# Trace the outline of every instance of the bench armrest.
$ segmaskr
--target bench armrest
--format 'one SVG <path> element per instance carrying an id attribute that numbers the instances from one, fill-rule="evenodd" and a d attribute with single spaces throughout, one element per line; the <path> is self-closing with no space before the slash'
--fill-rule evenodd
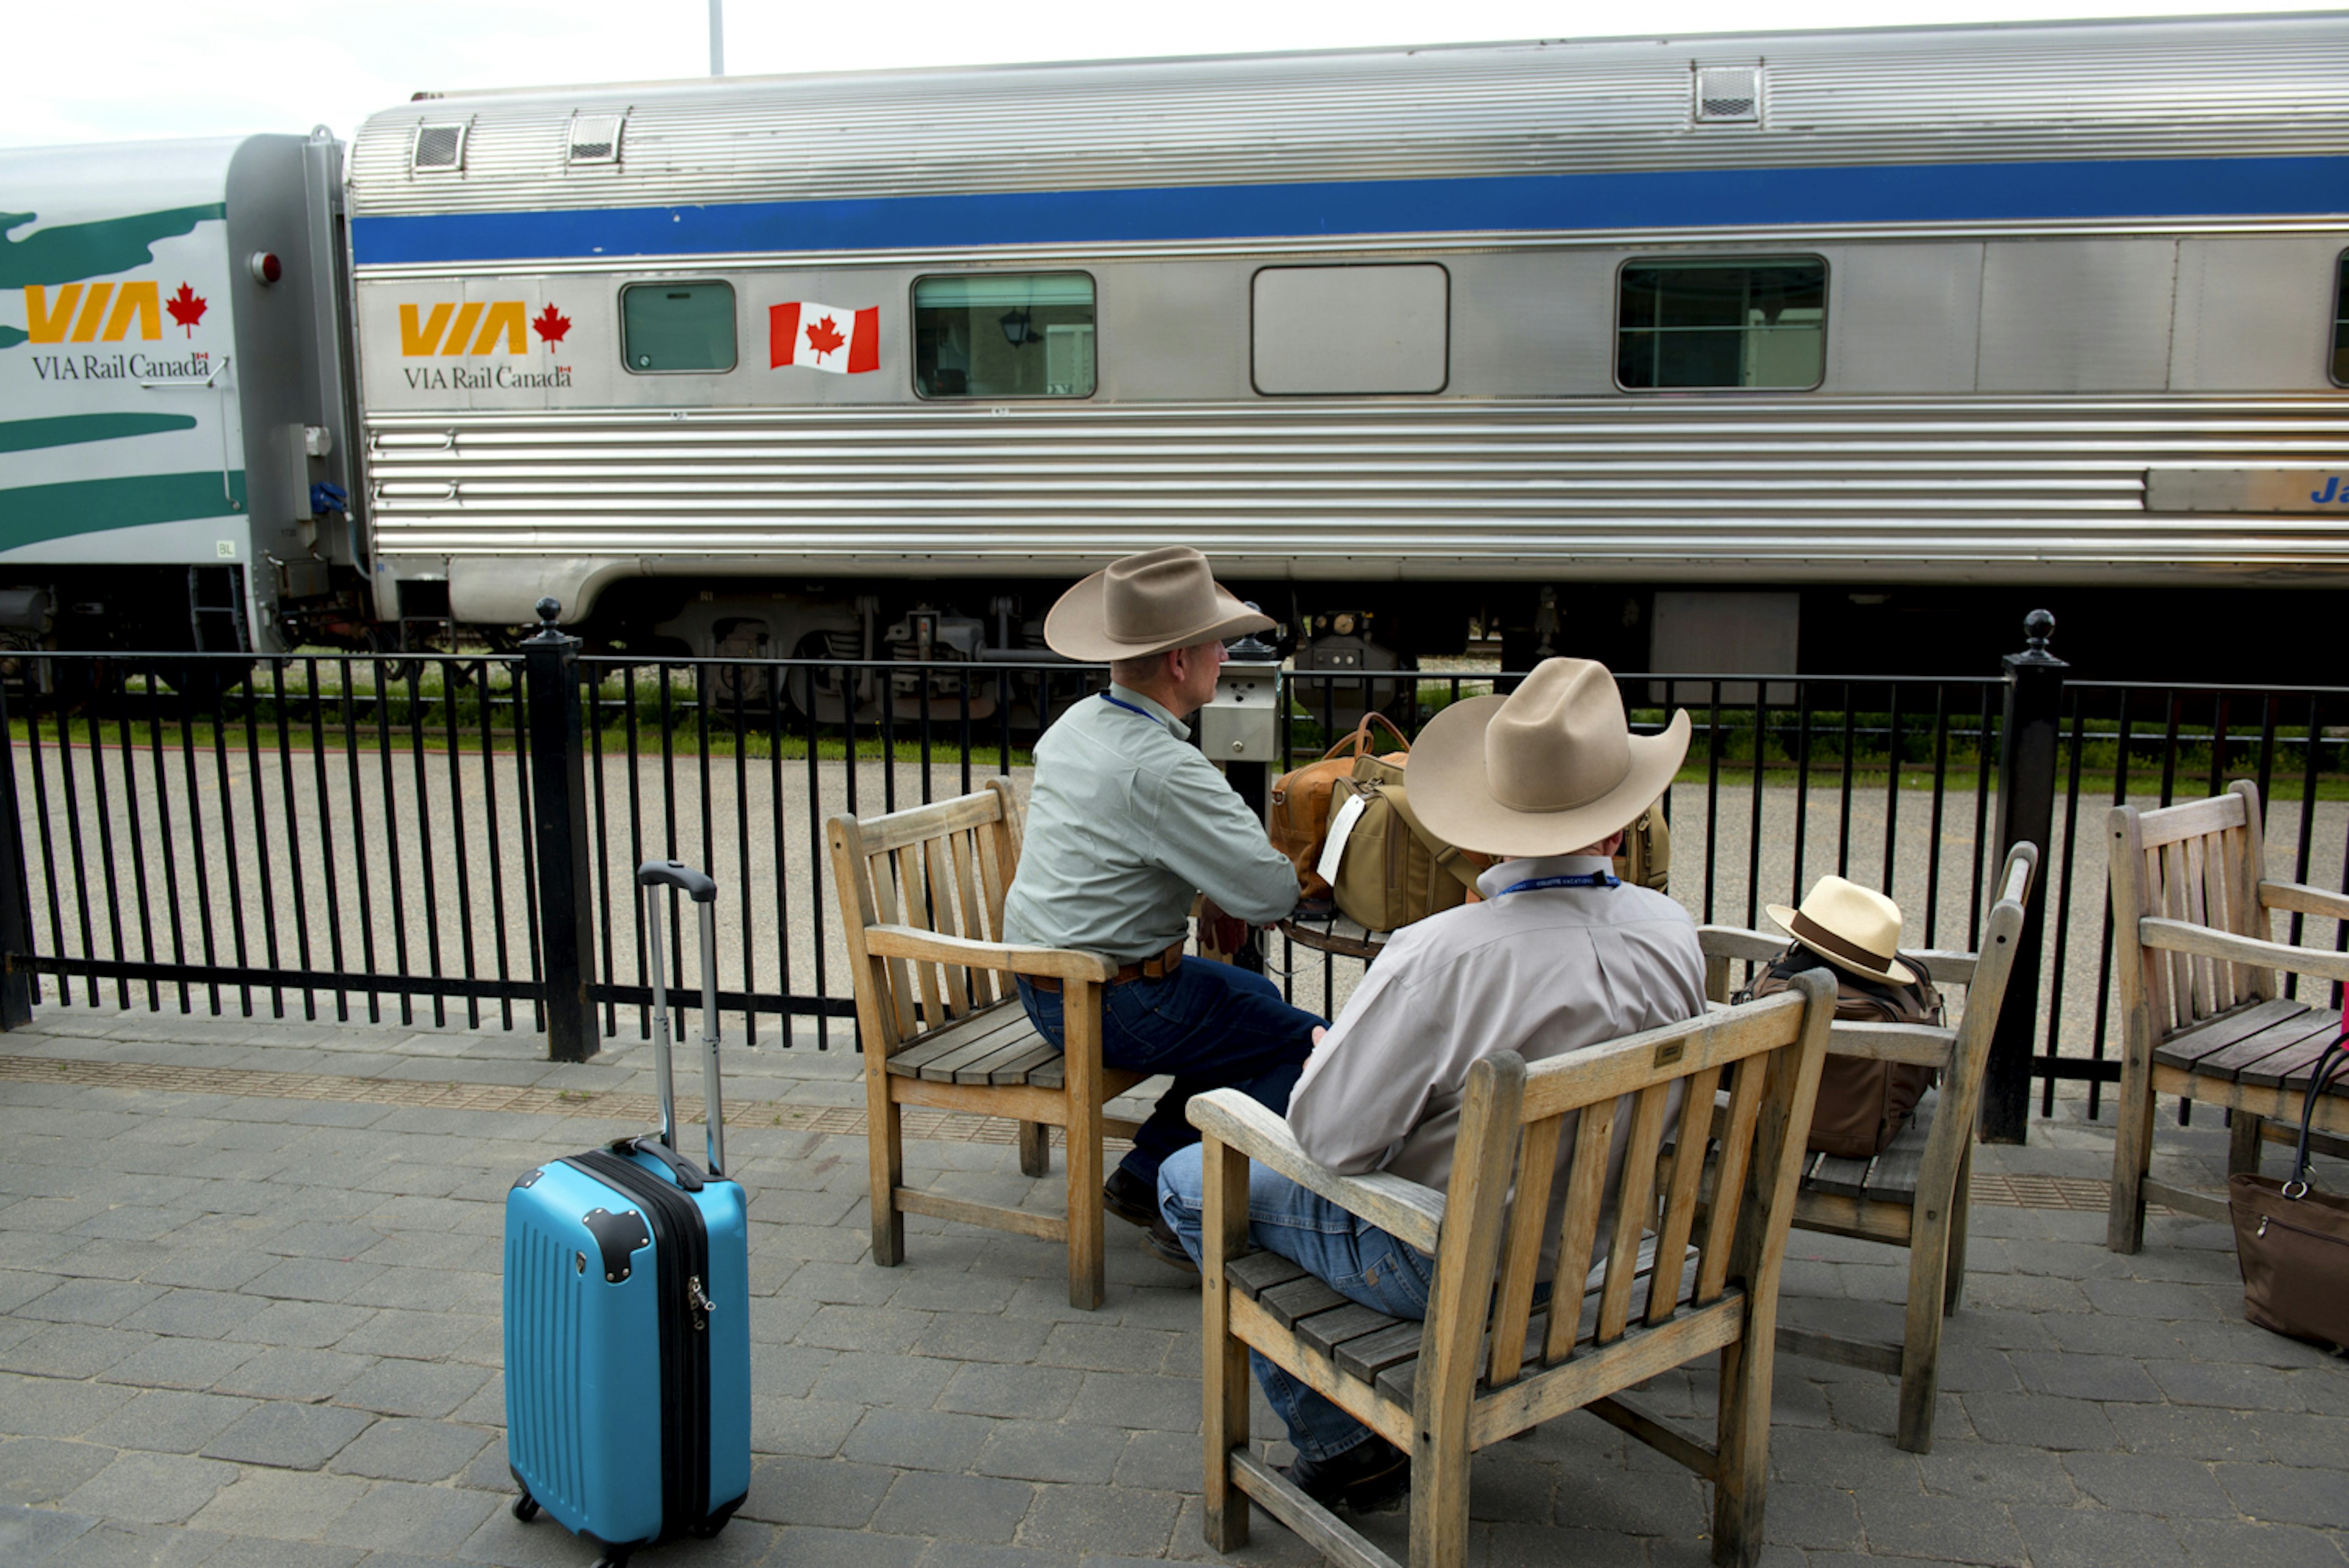
<path id="1" fill-rule="evenodd" d="M 988 971 L 1072 981 L 1107 982 L 1115 973 L 1115 966 L 1101 955 L 1080 950 L 988 942 L 936 933 L 901 924 L 877 924 L 866 927 L 863 937 L 867 953 L 878 957 L 945 963 Z"/>
<path id="2" fill-rule="evenodd" d="M 1189 1121 L 1205 1133 L 1430 1255 L 1437 1251 L 1445 1196 L 1405 1179 L 1381 1172 L 1357 1177 L 1342 1176 L 1312 1160 L 1300 1147 L 1285 1120 L 1237 1089 L 1219 1089 L 1194 1098 L 1186 1108 Z"/>
<path id="3" fill-rule="evenodd" d="M 2259 898 L 2262 908 L 2337 919 L 2349 919 L 2349 894 L 2331 891 L 2302 884 L 2262 880 L 2259 886 Z"/>
<path id="4" fill-rule="evenodd" d="M 1830 1026 L 1828 1049 L 1831 1054 L 1877 1060 L 1920 1064 L 1946 1070 L 1951 1064 L 1956 1034 L 1951 1028 L 1928 1024 L 1836 1021 Z"/>
<path id="5" fill-rule="evenodd" d="M 2302 948 L 2238 935 L 2188 922 L 2157 917 L 2143 917 L 2138 921 L 2139 942 L 2147 948 L 2252 965 L 2349 982 L 2349 953 Z"/>

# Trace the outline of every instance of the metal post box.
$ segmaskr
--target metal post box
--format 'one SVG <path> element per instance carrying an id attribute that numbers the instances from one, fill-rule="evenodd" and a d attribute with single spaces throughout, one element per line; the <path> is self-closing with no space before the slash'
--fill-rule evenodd
<path id="1" fill-rule="evenodd" d="M 1215 697 L 1200 711 L 1199 732 L 1203 754 L 1211 762 L 1271 763 L 1279 761 L 1279 667 L 1278 661 L 1232 659 L 1222 667 Z"/>

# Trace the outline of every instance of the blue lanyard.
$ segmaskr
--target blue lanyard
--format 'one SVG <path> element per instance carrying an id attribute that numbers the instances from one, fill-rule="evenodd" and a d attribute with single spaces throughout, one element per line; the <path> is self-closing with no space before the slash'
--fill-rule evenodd
<path id="1" fill-rule="evenodd" d="M 1559 888 L 1615 888 L 1620 885 L 1619 879 L 1608 872 L 1551 876 L 1521 881 L 1503 889 L 1496 897 L 1502 897 L 1526 890 L 1537 890 Z"/>
<path id="2" fill-rule="evenodd" d="M 1098 694 L 1102 700 L 1117 707 L 1157 722 L 1156 716 L 1150 713 L 1144 709 L 1117 698 L 1106 691 Z"/>

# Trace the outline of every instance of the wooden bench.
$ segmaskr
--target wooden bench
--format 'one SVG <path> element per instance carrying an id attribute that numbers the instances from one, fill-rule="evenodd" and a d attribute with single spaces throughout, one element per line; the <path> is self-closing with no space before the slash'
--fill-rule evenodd
<path id="1" fill-rule="evenodd" d="M 828 825 L 833 875 L 854 981 L 867 1096 L 873 1261 L 892 1267 L 904 1259 L 904 1213 L 920 1213 L 1065 1242 L 1071 1304 L 1091 1311 L 1103 1300 L 1102 1136 L 1133 1136 L 1137 1124 L 1102 1116 L 1102 1104 L 1140 1082 L 1143 1075 L 1104 1068 L 1101 1061 L 1100 998 L 1114 967 L 1096 954 L 1002 943 L 1002 910 L 1019 858 L 1019 808 L 1008 782 L 995 779 L 972 794 L 872 818 L 833 817 Z M 984 1203 L 905 1186 L 900 1107 L 907 1104 L 1016 1119 L 1021 1171 L 1035 1177 L 1049 1171 L 1048 1127 L 1064 1129 L 1068 1185 L 1065 1217 Z M 1067 1052 L 1050 1046 L 1030 1025 L 1013 976 L 1053 977 L 1062 981 Z"/>
<path id="2" fill-rule="evenodd" d="M 1944 1318 L 1960 1305 L 1964 1280 L 1971 1148 L 1991 1042 L 2006 988 L 2038 851 L 2025 843 L 2011 852 L 2000 877 L 1980 953 L 1933 950 L 1919 953 L 1938 988 L 1965 987 L 1964 1014 L 1955 1028 L 1837 1022 L 1830 1046 L 1837 1054 L 1928 1064 L 1942 1073 L 1939 1085 L 1925 1096 L 1909 1125 L 1871 1160 L 1806 1153 L 1793 1222 L 1795 1227 L 1887 1243 L 1909 1251 L 1906 1318 L 1901 1343 L 1889 1345 L 1788 1326 L 1778 1328 L 1778 1349 L 1886 1373 L 1901 1382 L 1896 1443 L 1907 1451 L 1930 1452 L 1938 1386 L 1938 1355 Z M 1740 928 L 1701 927 L 1710 998 L 1725 1002 L 1733 992 L 1732 963 L 1768 961 L 1785 950 L 1786 940 Z"/>
<path id="3" fill-rule="evenodd" d="M 2140 1250 L 2147 1199 L 2206 1219 L 2227 1219 L 2225 1197 L 2149 1178 L 2158 1098 L 2173 1096 L 2232 1112 L 2229 1173 L 2258 1169 L 2262 1139 L 2293 1141 L 2313 1064 L 2341 1026 L 2323 987 L 2310 988 L 2315 1002 L 2284 997 L 2279 971 L 2349 982 L 2349 955 L 2272 941 L 2272 911 L 2349 919 L 2349 896 L 2266 877 L 2260 796 L 2254 783 L 2237 780 L 2220 795 L 2151 811 L 2116 805 L 2107 816 L 2115 947 L 2125 1039 L 2107 1245 L 2125 1254 Z M 2349 1154 L 2349 1086 L 2337 1082 L 2317 1107 L 2312 1145 L 2336 1155 Z"/>
<path id="4" fill-rule="evenodd" d="M 1247 1543 L 1251 1498 L 1332 1561 L 1358 1568 L 1393 1568 L 1392 1559 L 1340 1521 L 1249 1449 L 1249 1349 L 1261 1353 L 1413 1456 L 1410 1562 L 1416 1568 L 1460 1568 L 1467 1559 L 1470 1455 L 1569 1410 L 1587 1409 L 1714 1482 L 1713 1562 L 1752 1565 L 1762 1550 L 1774 1354 L 1776 1289 L 1834 999 L 1825 978 L 1805 975 L 1787 994 L 1537 1064 L 1501 1052 L 1472 1067 L 1462 1103 L 1452 1178 L 1444 1194 L 1387 1174 L 1344 1178 L 1309 1160 L 1281 1118 L 1233 1090 L 1201 1096 L 1188 1113 L 1204 1136 L 1205 1534 L 1211 1549 L 1229 1552 Z M 1250 1161 L 1260 1161 L 1436 1259 L 1426 1319 L 1399 1320 L 1350 1302 L 1281 1258 L 1247 1251 Z M 1720 1409 L 1710 1444 L 1622 1398 L 1627 1387 L 1720 1350 Z M 1702 1106 L 1727 1089 L 1707 1159 L 1675 1160 L 1663 1154 L 1671 1090 Z M 1619 1116 L 1630 1120 L 1611 1229 L 1595 1293 L 1585 1277 L 1597 1245 L 1612 1131 Z M 1568 1116 L 1578 1116 L 1560 1232 L 1547 1237 L 1546 1222 Z M 1545 1243 L 1555 1241 L 1561 1289 L 1546 1298 L 1536 1289 Z M 1649 1238 L 1658 1264 L 1643 1277 L 1637 1262 Z"/>

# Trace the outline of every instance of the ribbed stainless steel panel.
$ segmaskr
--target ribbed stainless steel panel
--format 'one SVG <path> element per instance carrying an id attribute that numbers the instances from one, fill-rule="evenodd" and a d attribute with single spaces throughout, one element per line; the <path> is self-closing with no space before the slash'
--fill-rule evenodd
<path id="1" fill-rule="evenodd" d="M 2338 518 L 2162 516 L 2145 512 L 2145 472 L 2153 465 L 2321 465 L 2338 458 L 2344 418 L 2337 398 L 1873 400 L 1808 397 L 1691 401 L 1467 401 L 1392 405 L 1318 400 L 1248 405 L 857 409 L 693 414 L 375 415 L 369 422 L 378 548 L 404 570 L 432 569 L 450 557 L 606 561 L 616 572 L 931 576 L 1063 573 L 1133 550 L 1178 541 L 1208 550 L 1236 576 L 1360 578 L 1640 577 L 1660 580 L 2160 581 L 2186 572 L 2204 581 L 2260 582 L 2349 572 L 2349 531 Z"/>
<path id="2" fill-rule="evenodd" d="M 2349 122 L 2349 16 L 2313 16 L 1578 42 L 675 83 L 450 96 L 382 111 L 358 131 L 350 158 L 351 211 L 361 214 L 899 196 L 961 192 L 1144 187 L 1631 170 L 2141 157 L 2338 154 Z M 1692 67 L 1766 58 L 1765 111 L 1759 125 L 1693 123 Z M 565 167 L 566 130 L 575 110 L 628 113 L 621 163 Z M 462 175 L 411 176 L 409 155 L 419 123 L 469 122 Z"/>

